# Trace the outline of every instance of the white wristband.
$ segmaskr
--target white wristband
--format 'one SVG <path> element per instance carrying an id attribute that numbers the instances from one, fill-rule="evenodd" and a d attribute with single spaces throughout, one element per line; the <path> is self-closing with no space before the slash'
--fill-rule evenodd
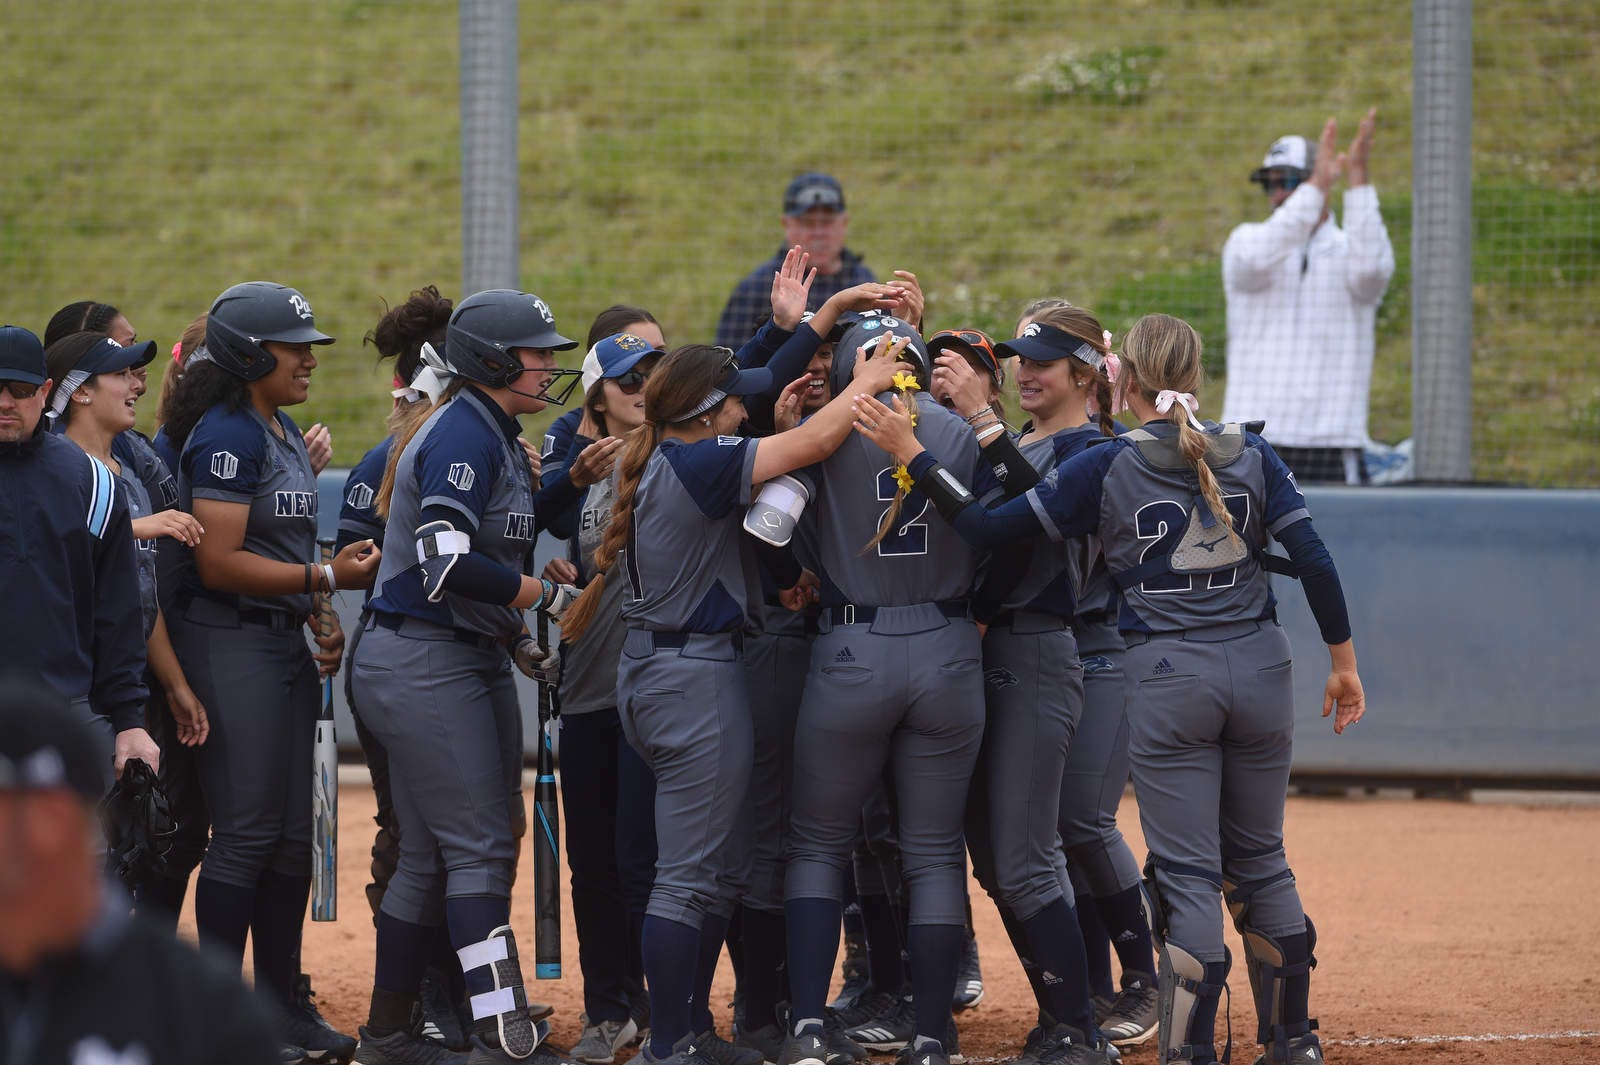
<path id="1" fill-rule="evenodd" d="M 323 564 L 321 568 L 324 574 L 326 581 L 327 589 L 329 593 L 337 590 L 333 569 L 331 564 Z"/>
<path id="2" fill-rule="evenodd" d="M 1005 431 L 1005 425 L 997 423 L 989 426 L 976 433 L 976 439 L 980 444 L 988 439 Z"/>

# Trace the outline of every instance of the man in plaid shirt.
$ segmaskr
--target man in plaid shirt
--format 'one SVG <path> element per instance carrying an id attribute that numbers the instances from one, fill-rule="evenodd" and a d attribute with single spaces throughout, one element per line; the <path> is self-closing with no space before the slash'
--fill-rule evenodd
<path id="1" fill-rule="evenodd" d="M 849 222 L 841 184 L 833 176 L 810 171 L 795 178 L 786 189 L 783 204 L 784 243 L 772 258 L 756 267 L 733 289 L 719 320 L 715 343 L 737 351 L 771 316 L 770 296 L 773 276 L 781 266 L 788 247 L 798 244 L 808 253 L 817 273 L 808 297 L 808 309 L 816 310 L 830 297 L 847 288 L 877 279 L 861 258 L 843 246 Z"/>

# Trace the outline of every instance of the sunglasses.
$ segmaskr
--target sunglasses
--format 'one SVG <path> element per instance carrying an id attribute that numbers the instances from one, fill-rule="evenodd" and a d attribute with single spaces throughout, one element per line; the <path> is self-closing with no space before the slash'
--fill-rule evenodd
<path id="1" fill-rule="evenodd" d="M 25 400 L 33 398 L 38 392 L 41 386 L 14 380 L 0 381 L 0 390 L 9 391 L 13 398 L 19 400 Z"/>
<path id="2" fill-rule="evenodd" d="M 1278 177 L 1270 176 L 1261 179 L 1260 183 L 1264 191 L 1269 194 L 1275 191 L 1283 190 L 1292 191 L 1298 187 L 1303 182 L 1303 178 L 1296 176 Z"/>
<path id="3" fill-rule="evenodd" d="M 615 378 L 611 379 L 624 395 L 635 395 L 640 392 L 648 376 L 643 372 L 635 369 L 627 372 Z"/>

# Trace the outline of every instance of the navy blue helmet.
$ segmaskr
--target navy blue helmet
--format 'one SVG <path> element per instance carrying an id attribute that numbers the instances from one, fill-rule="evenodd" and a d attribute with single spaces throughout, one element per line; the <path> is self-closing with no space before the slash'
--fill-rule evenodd
<path id="1" fill-rule="evenodd" d="M 264 346 L 266 342 L 332 344 L 335 338 L 316 330 L 311 306 L 298 290 L 270 282 L 252 281 L 232 286 L 219 295 L 212 305 L 207 318 L 205 348 L 209 358 L 225 371 L 247 381 L 257 380 L 271 373 L 277 359 Z"/>

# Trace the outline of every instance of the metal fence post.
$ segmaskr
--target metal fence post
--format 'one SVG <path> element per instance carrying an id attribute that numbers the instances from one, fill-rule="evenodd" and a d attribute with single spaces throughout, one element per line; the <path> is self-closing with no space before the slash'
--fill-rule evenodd
<path id="1" fill-rule="evenodd" d="M 1472 101 L 1472 0 L 1413 0 L 1413 223 L 1412 248 L 1413 424 L 1416 478 L 1431 481 L 1470 481 L 1472 477 L 1472 210 L 1471 139 Z"/>
<path id="2" fill-rule="evenodd" d="M 460 107 L 462 146 L 462 183 L 463 297 L 488 288 L 520 288 L 518 208 L 518 17 L 516 0 L 459 0 L 460 32 Z"/>

